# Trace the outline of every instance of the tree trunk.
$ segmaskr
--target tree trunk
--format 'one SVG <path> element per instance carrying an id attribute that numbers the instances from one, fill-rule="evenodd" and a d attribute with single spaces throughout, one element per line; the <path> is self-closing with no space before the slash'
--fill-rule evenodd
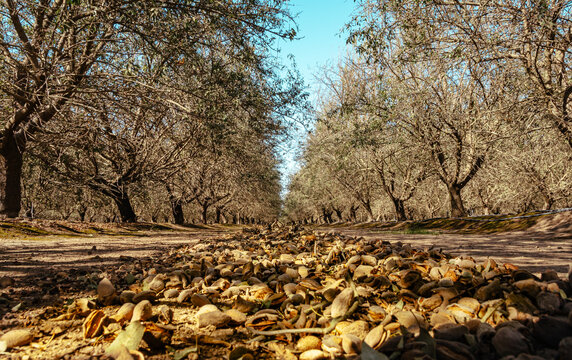
<path id="1" fill-rule="evenodd" d="M 329 211 L 324 208 L 322 208 L 323 221 L 329 224 L 333 222 L 332 219 L 332 211 Z"/>
<path id="2" fill-rule="evenodd" d="M 14 134 L 7 130 L 3 135 L 3 141 L 0 150 L 0 216 L 5 216 L 11 218 L 17 217 L 21 209 L 21 183 L 23 159 L 23 151 L 17 144 Z"/>
<path id="3" fill-rule="evenodd" d="M 182 209 L 183 200 L 179 197 L 175 196 L 170 186 L 167 183 L 166 188 L 169 197 L 169 201 L 171 205 L 172 215 L 173 215 L 174 223 L 178 225 L 183 225 L 185 221 L 184 216 L 183 207 Z"/>
<path id="4" fill-rule="evenodd" d="M 455 184 L 448 186 L 448 190 L 449 194 L 451 210 L 451 217 L 466 217 L 467 213 L 464 207 L 463 201 L 461 195 L 461 189 Z"/>
<path id="5" fill-rule="evenodd" d="M 33 202 L 27 207 L 25 214 L 26 217 L 30 219 L 34 219 L 35 217 L 35 208 Z"/>
<path id="6" fill-rule="evenodd" d="M 340 209 L 335 208 L 334 210 L 338 219 L 338 221 L 343 221 L 342 210 Z"/>
<path id="7" fill-rule="evenodd" d="M 207 219 L 208 221 L 207 215 L 208 209 L 210 204 L 206 203 L 202 205 L 202 222 L 203 224 L 207 224 Z"/>
<path id="8" fill-rule="evenodd" d="M 135 222 L 137 221 L 137 217 L 130 202 L 129 196 L 126 193 L 122 192 L 119 196 L 115 196 L 113 199 L 120 213 L 121 221 L 129 223 Z"/>
<path id="9" fill-rule="evenodd" d="M 215 221 L 218 225 L 219 224 L 221 223 L 221 219 L 222 209 L 218 207 L 216 207 L 215 210 Z"/>
<path id="10" fill-rule="evenodd" d="M 87 207 L 80 207 L 82 208 L 78 209 L 78 214 L 81 222 L 85 222 L 86 215 L 87 211 Z"/>
<path id="11" fill-rule="evenodd" d="M 571 120 L 567 110 L 568 101 L 572 93 L 572 86 L 568 86 L 565 90 L 563 98 L 562 109 L 562 115 L 554 102 L 555 101 L 550 101 L 548 107 L 551 114 L 552 121 L 558 130 L 565 138 L 569 146 L 572 148 L 572 123 L 570 123 Z"/>
<path id="12" fill-rule="evenodd" d="M 355 222 L 357 221 L 357 211 L 359 207 L 360 206 L 356 206 L 352 205 L 350 208 L 349 213 L 350 211 L 350 221 Z"/>
<path id="13" fill-rule="evenodd" d="M 183 225 L 185 221 L 184 216 L 183 208 L 182 206 L 182 202 L 180 199 L 176 199 L 172 198 L 171 203 L 172 212 L 175 224 L 179 225 Z"/>
<path id="14" fill-rule="evenodd" d="M 545 210 L 551 210 L 554 203 L 554 200 L 548 195 L 543 195 L 544 199 L 544 203 L 542 209 Z"/>
<path id="15" fill-rule="evenodd" d="M 368 218 L 367 219 L 368 222 L 372 221 L 374 219 L 373 210 L 372 212 L 370 201 L 368 200 L 367 202 L 363 202 L 364 209 L 366 210 Z"/>
<path id="16" fill-rule="evenodd" d="M 398 221 L 403 221 L 407 220 L 407 219 L 405 211 L 404 201 L 400 199 L 396 198 L 391 198 L 394 208 L 397 222 Z"/>

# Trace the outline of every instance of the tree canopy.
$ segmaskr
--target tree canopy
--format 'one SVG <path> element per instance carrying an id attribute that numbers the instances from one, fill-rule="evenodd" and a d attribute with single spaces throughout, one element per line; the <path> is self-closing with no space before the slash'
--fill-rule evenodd
<path id="1" fill-rule="evenodd" d="M 203 204 L 203 221 L 207 221 L 205 211 L 216 205 L 217 215 L 241 197 L 253 196 L 253 192 L 243 195 L 247 188 L 262 191 L 251 199 L 253 205 L 242 211 L 245 217 L 261 219 L 262 214 L 277 214 L 279 206 L 275 199 L 279 192 L 275 146 L 288 130 L 290 118 L 306 101 L 303 85 L 296 72 L 277 61 L 275 49 L 277 39 L 294 39 L 297 28 L 284 1 L 267 0 L 245 1 L 224 0 L 210 1 L 128 1 L 6 0 L 0 7 L 0 214 L 11 217 L 19 216 L 23 202 L 28 211 L 48 213 L 65 204 L 46 204 L 35 188 L 53 183 L 54 189 L 65 194 L 76 188 L 82 189 L 79 203 L 99 200 L 115 204 L 118 217 L 123 221 L 136 221 L 138 209 L 159 207 L 159 197 L 168 205 Z M 67 213 L 84 218 L 87 204 L 79 204 L 77 213 Z M 170 216 L 164 208 L 144 217 Z M 176 206 L 172 209 L 178 221 L 182 220 Z"/>

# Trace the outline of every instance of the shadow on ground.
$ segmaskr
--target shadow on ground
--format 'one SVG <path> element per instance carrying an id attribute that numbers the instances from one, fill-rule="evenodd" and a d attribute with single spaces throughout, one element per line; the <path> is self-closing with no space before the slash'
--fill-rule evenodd
<path id="1" fill-rule="evenodd" d="M 409 244 L 414 248 L 425 249 L 432 247 L 442 249 L 446 252 L 456 256 L 472 257 L 479 262 L 491 257 L 501 263 L 510 263 L 535 273 L 540 273 L 548 269 L 553 269 L 563 276 L 568 272 L 568 267 L 572 262 L 572 233 L 568 232 L 540 231 L 524 231 L 494 234 L 479 235 L 475 234 L 398 234 L 366 229 L 352 229 L 320 227 L 318 231 L 339 232 L 346 235 L 385 240 L 392 242 L 397 241 Z"/>

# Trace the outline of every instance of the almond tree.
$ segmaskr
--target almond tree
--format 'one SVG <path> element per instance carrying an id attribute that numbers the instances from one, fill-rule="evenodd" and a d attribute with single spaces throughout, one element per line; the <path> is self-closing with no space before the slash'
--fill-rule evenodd
<path id="1" fill-rule="evenodd" d="M 398 99 L 391 96 L 389 87 L 383 73 L 358 57 L 346 58 L 336 70 L 324 77 L 324 83 L 329 90 L 331 104 L 327 105 L 332 108 L 322 120 L 326 122 L 329 128 L 341 133 L 338 142 L 347 144 L 345 149 L 360 157 L 359 162 L 372 169 L 378 175 L 373 187 L 382 189 L 393 206 L 395 218 L 400 221 L 407 220 L 405 202 L 412 198 L 418 184 L 426 178 L 428 172 L 419 153 L 420 149 L 416 142 L 405 129 L 394 109 L 402 105 L 397 103 Z"/>
<path id="2" fill-rule="evenodd" d="M 293 38 L 294 32 L 285 25 L 290 19 L 282 1 L 182 1 L 177 0 L 168 2 L 156 0 L 121 1 L 85 0 L 74 1 L 58 0 L 24 1 L 4 0 L 0 5 L 0 89 L 2 108 L 0 123 L 0 214 L 13 218 L 20 213 L 22 164 L 26 146 L 32 141 L 35 134 L 49 123 L 57 121 L 65 124 L 65 117 L 55 115 L 74 109 L 69 106 L 82 94 L 101 92 L 112 93 L 112 89 L 98 88 L 100 78 L 116 78 L 130 73 L 130 69 L 109 66 L 124 48 L 129 50 L 129 41 L 137 40 L 139 45 L 164 54 L 162 67 L 170 67 L 192 60 L 197 53 L 195 43 L 207 47 L 223 45 L 229 49 L 229 55 L 246 66 L 265 71 L 266 53 L 262 50 L 268 48 L 275 37 Z"/>
<path id="3" fill-rule="evenodd" d="M 406 0 L 397 2 L 388 0 L 360 0 L 360 11 L 349 27 L 351 32 L 350 41 L 356 45 L 358 50 L 374 61 L 380 61 L 397 37 L 404 41 L 398 58 L 403 62 L 413 62 L 429 59 L 440 61 L 451 59 L 460 59 L 475 67 L 484 66 L 518 74 L 523 77 L 530 91 L 524 93 L 520 100 L 527 100 L 536 107 L 529 109 L 530 118 L 540 112 L 547 121 L 558 130 L 567 144 L 572 148 L 572 122 L 568 110 L 572 88 L 570 73 L 572 62 L 572 35 L 570 31 L 572 2 L 568 0 L 542 1 L 516 1 L 510 0 L 490 1 L 486 0 L 456 1 L 443 0 L 429 1 Z"/>

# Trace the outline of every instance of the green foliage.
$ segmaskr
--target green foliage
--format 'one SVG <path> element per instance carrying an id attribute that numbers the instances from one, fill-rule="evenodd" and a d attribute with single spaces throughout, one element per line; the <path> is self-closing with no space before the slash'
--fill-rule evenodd
<path id="1" fill-rule="evenodd" d="M 277 38 L 292 39 L 296 37 L 295 24 L 284 2 L 268 0 L 250 1 L 177 1 L 168 3 L 151 0 L 137 1 L 103 2 L 87 6 L 84 1 L 49 2 L 45 4 L 26 0 L 16 6 L 22 28 L 8 16 L 13 2 L 2 3 L 2 42 L 15 58 L 0 60 L 1 109 L 15 103 L 17 111 L 31 103 L 32 112 L 17 122 L 10 121 L 11 110 L 1 113 L 0 124 L 8 126 L 28 145 L 25 185 L 27 206 L 41 209 L 46 217 L 82 217 L 95 209 L 107 221 L 117 218 L 112 206 L 117 205 L 123 221 L 135 221 L 135 212 L 143 212 L 146 219 L 168 219 L 170 201 L 232 213 L 258 219 L 276 216 L 280 210 L 279 185 L 276 156 L 278 144 L 287 137 L 293 114 L 306 108 L 307 93 L 297 71 L 279 63 L 272 47 Z M 37 191 L 39 180 L 66 199 L 55 199 Z M 81 195 L 65 196 L 73 189 L 81 189 Z M 58 207 L 63 214 L 53 215 Z"/>

